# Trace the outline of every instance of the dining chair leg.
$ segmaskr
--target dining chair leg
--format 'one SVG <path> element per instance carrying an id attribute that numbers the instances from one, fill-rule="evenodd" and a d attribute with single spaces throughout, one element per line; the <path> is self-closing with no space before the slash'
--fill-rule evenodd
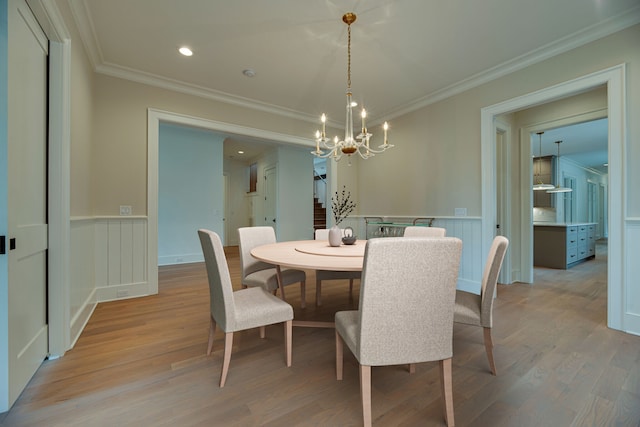
<path id="1" fill-rule="evenodd" d="M 371 427 L 372 423 L 371 392 L 371 366 L 364 365 L 360 365 L 360 378 L 361 394 L 363 414 L 363 421 L 365 427 Z"/>
<path id="2" fill-rule="evenodd" d="M 300 283 L 301 299 L 301 308 L 305 308 L 306 306 L 306 283 L 305 281 L 301 281 Z"/>
<path id="3" fill-rule="evenodd" d="M 493 355 L 493 345 L 491 332 L 491 328 L 484 327 L 484 342 L 488 360 L 492 374 L 495 376 L 497 373 Z"/>
<path id="4" fill-rule="evenodd" d="M 343 348 L 344 346 L 343 341 L 337 330 L 336 330 L 335 334 L 336 338 L 336 376 L 337 380 L 343 380 Z"/>
<path id="5" fill-rule="evenodd" d="M 259 328 L 260 334 L 260 338 L 263 339 L 265 338 L 266 334 L 266 327 L 264 326 L 260 326 Z"/>
<path id="6" fill-rule="evenodd" d="M 207 355 L 208 356 L 212 353 L 213 343 L 215 335 L 216 324 L 214 319 L 213 316 L 210 316 L 210 325 L 208 342 Z"/>
<path id="7" fill-rule="evenodd" d="M 280 296 L 283 301 L 286 301 L 285 296 L 284 285 L 283 287 L 282 280 L 281 267 L 278 265 L 276 265 L 276 274 L 278 286 L 278 288 L 280 291 Z"/>
<path id="8" fill-rule="evenodd" d="M 225 333 L 225 343 L 223 357 L 223 362 L 221 375 L 220 380 L 220 388 L 224 387 L 228 371 L 231 356 L 233 340 L 233 332 Z"/>
<path id="9" fill-rule="evenodd" d="M 446 423 L 448 427 L 454 427 L 454 409 L 453 404 L 452 381 L 452 359 L 448 358 L 440 361 L 440 372 L 441 386 L 444 405 L 444 414 Z"/>
<path id="10" fill-rule="evenodd" d="M 316 306 L 320 306 L 322 305 L 321 298 L 321 280 L 316 279 Z"/>
<path id="11" fill-rule="evenodd" d="M 290 367 L 292 363 L 292 320 L 285 321 L 285 347 L 286 367 Z"/>

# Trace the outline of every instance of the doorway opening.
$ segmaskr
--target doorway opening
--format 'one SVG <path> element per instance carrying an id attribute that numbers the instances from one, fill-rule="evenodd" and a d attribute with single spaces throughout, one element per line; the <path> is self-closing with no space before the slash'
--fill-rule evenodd
<path id="1" fill-rule="evenodd" d="M 481 109 L 482 213 L 482 250 L 487 251 L 495 234 L 497 197 L 496 173 L 497 159 L 495 135 L 495 121 L 497 116 L 558 100 L 582 93 L 604 85 L 607 87 L 607 104 L 609 121 L 608 132 L 609 139 L 608 212 L 608 252 L 607 291 L 608 295 L 607 308 L 607 325 L 614 329 L 623 329 L 624 311 L 623 296 L 628 285 L 622 273 L 624 269 L 622 245 L 623 241 L 623 204 L 622 185 L 624 126 L 624 64 L 617 66 L 490 106 Z M 520 231 L 519 236 L 513 236 L 519 251 L 520 281 L 530 283 L 533 279 L 533 269 L 526 266 L 532 265 L 533 250 L 531 246 L 530 225 L 532 221 L 530 184 L 531 184 L 530 156 L 521 156 L 521 173 L 527 174 L 521 181 L 519 206 L 523 214 L 518 225 Z"/>

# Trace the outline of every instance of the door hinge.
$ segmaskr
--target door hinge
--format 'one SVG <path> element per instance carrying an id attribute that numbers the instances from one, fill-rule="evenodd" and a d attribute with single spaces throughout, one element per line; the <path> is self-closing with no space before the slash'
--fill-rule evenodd
<path id="1" fill-rule="evenodd" d="M 2 255 L 6 254 L 6 247 L 5 249 L 6 241 L 5 243 L 6 237 L 4 236 L 0 236 L 0 255 Z"/>

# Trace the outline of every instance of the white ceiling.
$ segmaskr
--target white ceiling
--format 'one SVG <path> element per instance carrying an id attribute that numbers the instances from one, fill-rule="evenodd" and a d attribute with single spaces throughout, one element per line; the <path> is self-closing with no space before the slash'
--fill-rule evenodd
<path id="1" fill-rule="evenodd" d="M 98 72 L 307 120 L 311 139 L 321 112 L 326 112 L 332 125 L 343 127 L 347 71 L 347 26 L 340 20 L 345 12 L 354 11 L 358 17 L 352 28 L 352 84 L 354 99 L 367 109 L 372 126 L 461 91 L 640 22 L 640 2 L 636 0 L 394 0 L 107 0 L 68 0 L 93 65 Z M 184 57 L 176 50 L 185 44 L 194 51 L 193 57 Z M 255 77 L 249 78 L 242 74 L 245 69 L 255 70 Z"/>

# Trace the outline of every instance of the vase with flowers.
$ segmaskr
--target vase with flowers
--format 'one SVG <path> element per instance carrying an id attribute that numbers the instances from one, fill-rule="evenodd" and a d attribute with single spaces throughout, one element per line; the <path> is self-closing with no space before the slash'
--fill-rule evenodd
<path id="1" fill-rule="evenodd" d="M 334 196 L 332 198 L 331 208 L 334 220 L 334 224 L 329 231 L 329 242 L 330 246 L 340 246 L 342 242 L 342 233 L 339 224 L 355 209 L 356 205 L 351 198 L 351 193 L 346 191 L 346 186 L 344 186 L 341 192 L 336 191 Z"/>

